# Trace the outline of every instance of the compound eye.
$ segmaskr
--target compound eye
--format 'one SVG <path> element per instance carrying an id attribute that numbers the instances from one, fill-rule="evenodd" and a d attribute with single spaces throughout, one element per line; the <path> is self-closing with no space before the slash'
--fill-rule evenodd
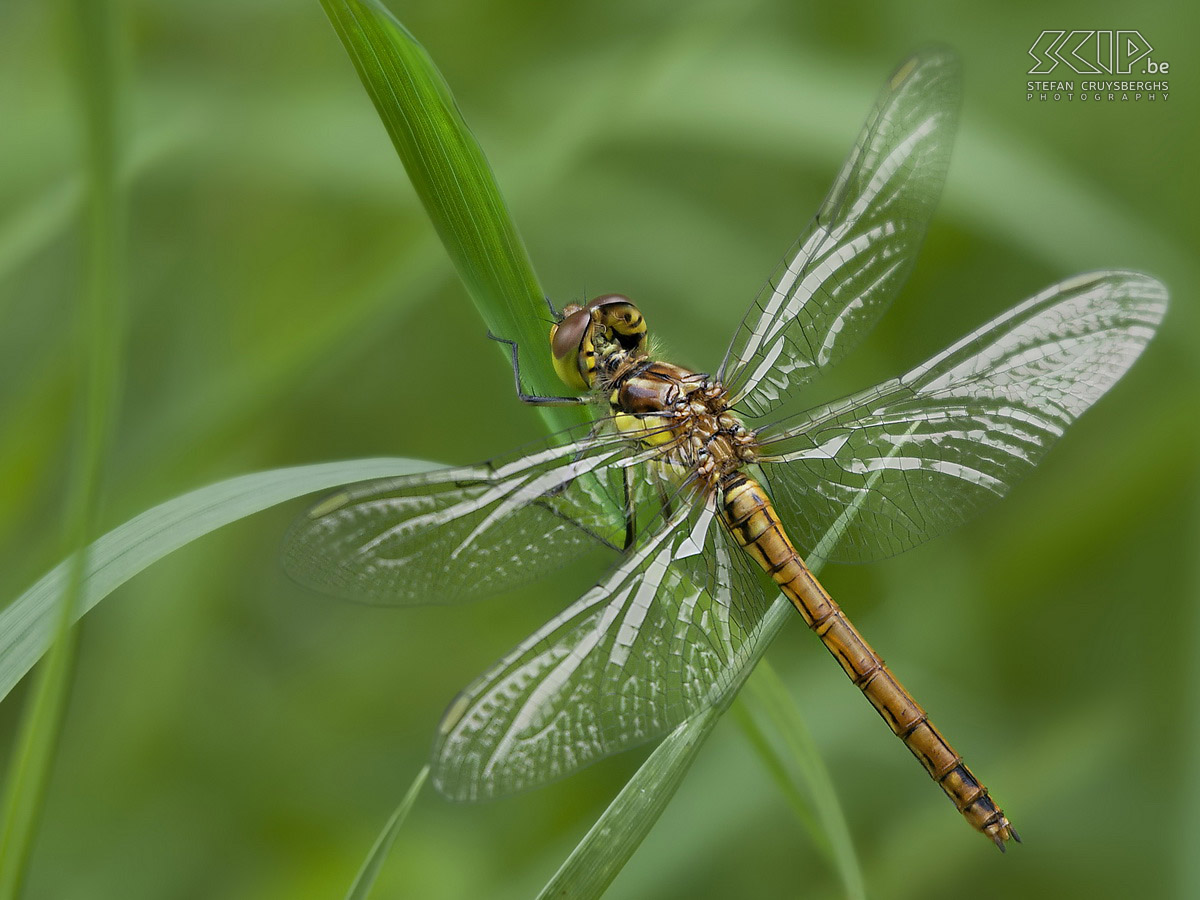
<path id="1" fill-rule="evenodd" d="M 551 337 L 552 352 L 555 358 L 563 360 L 573 354 L 578 353 L 591 321 L 590 312 L 586 309 L 577 307 L 574 311 L 565 317 L 553 330 Z"/>

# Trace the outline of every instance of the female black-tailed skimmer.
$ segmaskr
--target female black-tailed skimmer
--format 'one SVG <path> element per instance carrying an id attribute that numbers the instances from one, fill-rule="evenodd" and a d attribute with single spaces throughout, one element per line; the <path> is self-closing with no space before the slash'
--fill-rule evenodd
<path id="1" fill-rule="evenodd" d="M 486 799 L 548 782 L 615 752 L 661 736 L 706 705 L 726 699 L 771 601 L 758 581 L 763 569 L 971 825 L 1003 848 L 1016 833 L 1000 808 L 805 565 L 804 556 L 858 561 L 899 553 L 963 521 L 1027 473 L 1068 425 L 1111 387 L 1141 353 L 1166 311 L 1166 290 L 1156 279 L 1130 271 L 1104 271 L 1077 276 L 1045 289 L 898 378 L 795 417 L 769 421 L 784 398 L 846 354 L 880 317 L 910 271 L 944 178 L 958 106 L 958 65 L 946 51 L 931 50 L 908 59 L 891 78 L 814 221 L 753 303 L 714 377 L 650 358 L 643 315 L 629 298 L 610 294 L 563 309 L 549 335 L 555 366 L 564 382 L 583 396 L 537 397 L 522 393 L 516 345 L 510 345 L 519 395 L 530 403 L 590 403 L 602 411 L 590 427 L 521 457 L 350 486 L 313 507 L 291 530 L 285 553 L 288 570 L 302 582 L 335 595 L 397 605 L 459 602 L 512 588 L 600 546 L 621 554 L 601 581 L 495 664 L 452 703 L 438 731 L 432 762 L 435 784 L 449 798 Z M 828 531 L 841 536 L 833 548 L 818 543 Z"/>

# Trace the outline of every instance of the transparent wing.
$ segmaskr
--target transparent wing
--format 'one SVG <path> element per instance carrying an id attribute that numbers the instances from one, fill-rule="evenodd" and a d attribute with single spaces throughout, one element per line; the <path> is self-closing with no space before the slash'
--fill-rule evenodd
<path id="1" fill-rule="evenodd" d="M 665 734 L 698 709 L 717 700 L 729 688 L 748 651 L 751 634 L 768 607 L 752 561 L 730 538 L 719 520 L 713 500 L 699 498 L 681 508 L 591 590 L 523 642 L 462 693 L 445 715 L 433 753 L 434 780 L 442 793 L 456 800 L 479 800 L 523 790 L 560 778 L 601 758 Z"/>
<path id="2" fill-rule="evenodd" d="M 963 521 L 988 502 L 997 499 L 1032 468 L 1069 424 L 1109 389 L 1134 362 L 1155 332 L 1167 308 L 1167 289 L 1157 280 L 1134 272 L 1108 271 L 1077 276 L 1054 286 L 1000 316 L 901 378 L 762 431 L 764 474 L 784 522 L 797 544 L 811 550 L 820 534 L 848 510 L 858 510 L 832 559 L 863 561 L 899 553 Z"/>
<path id="3" fill-rule="evenodd" d="M 633 534 L 628 512 L 656 508 L 658 469 L 641 465 L 652 456 L 616 433 L 593 432 L 581 438 L 510 459 L 352 485 L 319 502 L 295 522 L 285 540 L 283 564 L 290 575 L 303 584 L 334 596 L 380 604 L 428 604 L 466 601 L 524 584 L 598 546 L 620 552 Z"/>
<path id="4" fill-rule="evenodd" d="M 778 405 L 782 398 L 851 350 L 876 323 L 908 276 L 925 234 L 945 176 L 959 105 L 959 65 L 948 50 L 933 49 L 909 58 L 891 77 L 811 226 L 772 275 L 748 311 L 725 356 L 718 378 L 730 391 L 732 402 L 752 417 L 764 416 Z"/>

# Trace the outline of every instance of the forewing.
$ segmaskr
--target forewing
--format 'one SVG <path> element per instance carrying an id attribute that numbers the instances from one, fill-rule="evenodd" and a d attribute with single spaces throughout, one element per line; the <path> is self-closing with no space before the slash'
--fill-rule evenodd
<path id="1" fill-rule="evenodd" d="M 465 601 L 518 586 L 599 546 L 620 552 L 626 540 L 626 476 L 630 477 L 634 507 L 647 504 L 654 471 L 642 464 L 649 455 L 618 435 L 600 432 L 510 459 L 352 485 L 318 503 L 295 522 L 285 541 L 283 560 L 289 574 L 303 584 L 336 596 L 378 604 L 415 605 Z"/>
<path id="2" fill-rule="evenodd" d="M 880 318 L 908 276 L 927 228 L 944 180 L 959 106 L 959 65 L 948 50 L 933 49 L 909 58 L 890 78 L 814 221 L 760 291 L 735 335 L 720 369 L 719 380 L 729 389 L 732 401 L 753 418 L 768 414 L 788 394 L 851 350 Z"/>
<path id="3" fill-rule="evenodd" d="M 811 550 L 819 536 L 848 511 L 856 511 L 831 558 L 856 562 L 893 555 L 963 522 L 1030 471 L 1069 424 L 1109 389 L 1134 362 L 1153 335 L 1167 308 L 1167 290 L 1158 280 L 1133 272 L 1109 271 L 1077 276 L 1054 286 L 995 319 L 903 377 L 761 432 L 764 472 L 778 509 L 797 544 Z"/>
<path id="4" fill-rule="evenodd" d="M 745 660 L 751 634 L 768 607 L 751 560 L 733 543 L 720 521 L 712 499 L 700 499 L 680 509 L 592 589 L 522 643 L 462 693 L 446 712 L 433 753 L 434 781 L 443 794 L 458 800 L 481 800 L 526 789 L 560 778 L 601 758 L 665 734 L 697 710 L 720 698 Z"/>

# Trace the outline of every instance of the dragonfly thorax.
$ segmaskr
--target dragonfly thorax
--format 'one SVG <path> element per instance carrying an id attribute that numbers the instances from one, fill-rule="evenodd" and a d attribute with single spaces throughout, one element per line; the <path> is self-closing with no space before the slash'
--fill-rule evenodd
<path id="1" fill-rule="evenodd" d="M 616 427 L 622 433 L 646 446 L 660 448 L 665 461 L 698 476 L 701 481 L 715 486 L 719 479 L 754 459 L 756 444 L 754 436 L 728 407 L 726 389 L 705 375 L 665 362 L 645 361 L 619 377 L 609 397 Z"/>

